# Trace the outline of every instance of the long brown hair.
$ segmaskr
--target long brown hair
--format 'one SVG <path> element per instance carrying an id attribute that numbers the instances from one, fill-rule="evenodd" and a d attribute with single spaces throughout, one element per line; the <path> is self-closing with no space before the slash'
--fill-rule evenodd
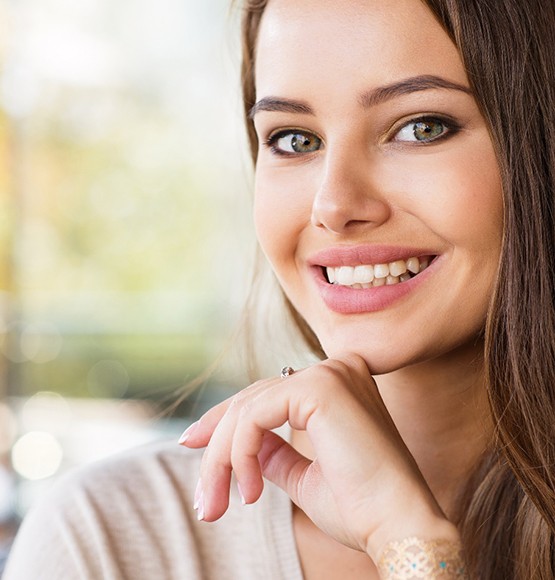
<path id="1" fill-rule="evenodd" d="M 464 542 L 470 578 L 494 580 L 555 579 L 555 195 L 555 2 L 540 0 L 423 0 L 459 49 L 477 103 L 489 127 L 503 182 L 504 204 L 504 231 L 498 278 L 485 325 L 485 369 L 490 406 L 497 430 L 491 450 L 470 481 L 458 523 Z M 254 162 L 259 145 L 248 113 L 255 100 L 255 50 L 260 21 L 268 0 L 243 0 L 242 38 L 243 46 L 242 79 L 246 124 Z M 300 331 L 316 354 L 323 355 L 317 339 L 298 313 L 288 304 Z"/>

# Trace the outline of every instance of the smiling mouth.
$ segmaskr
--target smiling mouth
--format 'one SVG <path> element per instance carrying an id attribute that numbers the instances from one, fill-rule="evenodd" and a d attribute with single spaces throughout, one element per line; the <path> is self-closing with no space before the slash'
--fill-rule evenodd
<path id="1" fill-rule="evenodd" d="M 325 278 L 329 284 L 357 289 L 365 289 L 382 286 L 400 284 L 413 278 L 426 269 L 437 256 L 430 255 L 428 256 L 412 257 L 406 260 L 398 260 L 388 263 L 368 265 L 329 267 L 322 266 Z"/>

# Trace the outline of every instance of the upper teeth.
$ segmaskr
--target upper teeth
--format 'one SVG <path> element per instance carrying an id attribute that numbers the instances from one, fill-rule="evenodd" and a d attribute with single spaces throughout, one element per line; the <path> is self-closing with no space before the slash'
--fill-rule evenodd
<path id="1" fill-rule="evenodd" d="M 399 260 L 389 263 L 371 265 L 367 265 L 332 267 L 327 267 L 326 270 L 329 282 L 344 286 L 363 285 L 374 283 L 373 285 L 391 284 L 411 278 L 409 273 L 416 274 L 424 270 L 429 264 L 430 258 L 425 256 L 423 257 L 412 257 L 407 260 Z"/>

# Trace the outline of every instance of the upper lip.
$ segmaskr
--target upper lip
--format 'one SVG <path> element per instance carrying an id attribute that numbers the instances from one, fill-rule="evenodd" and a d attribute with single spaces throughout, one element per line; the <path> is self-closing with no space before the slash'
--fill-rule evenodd
<path id="1" fill-rule="evenodd" d="M 338 267 L 343 266 L 370 265 L 389 263 L 398 260 L 406 260 L 412 257 L 429 256 L 437 255 L 437 251 L 431 250 L 428 248 L 419 248 L 403 246 L 382 245 L 378 244 L 374 245 L 364 245 L 348 246 L 329 248 L 320 251 L 310 256 L 308 260 L 309 264 L 313 266 Z"/>

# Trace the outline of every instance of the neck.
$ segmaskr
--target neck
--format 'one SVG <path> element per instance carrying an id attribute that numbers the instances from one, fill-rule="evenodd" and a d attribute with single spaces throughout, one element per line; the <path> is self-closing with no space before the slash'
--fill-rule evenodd
<path id="1" fill-rule="evenodd" d="M 437 500 L 448 517 L 454 516 L 457 507 L 456 502 L 472 471 L 487 447 L 492 431 L 483 372 L 483 344 L 468 346 L 439 359 L 399 370 L 393 373 L 376 377 L 379 391 L 403 439 L 414 457 Z"/>
<path id="2" fill-rule="evenodd" d="M 415 459 L 434 496 L 449 519 L 456 518 L 458 499 L 473 469 L 488 445 L 492 431 L 483 376 L 483 345 L 462 348 L 446 357 L 407 367 L 385 375 L 376 376 L 375 380 L 383 400 L 405 443 Z M 312 447 L 305 432 L 294 431 L 292 440 L 294 447 L 309 458 L 314 458 Z"/>

